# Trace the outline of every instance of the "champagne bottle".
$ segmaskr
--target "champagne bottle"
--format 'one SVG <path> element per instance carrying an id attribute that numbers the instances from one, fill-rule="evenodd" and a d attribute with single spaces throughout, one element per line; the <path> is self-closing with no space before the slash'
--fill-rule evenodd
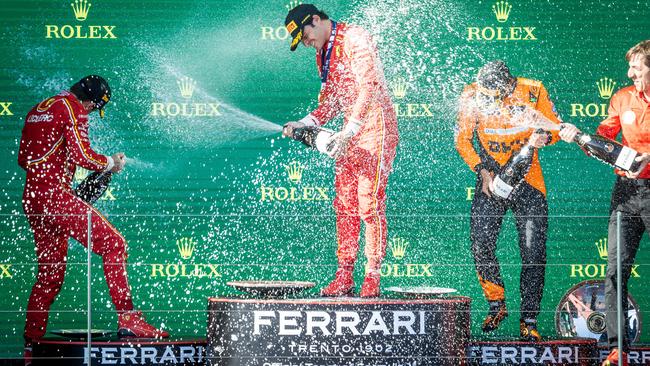
<path id="1" fill-rule="evenodd" d="M 291 137 L 293 139 L 301 142 L 305 145 L 315 149 L 323 153 L 327 153 L 329 150 L 328 142 L 329 138 L 333 135 L 333 131 L 313 126 L 306 126 L 306 127 L 294 129 L 293 133 Z"/>
<path id="2" fill-rule="evenodd" d="M 74 190 L 75 194 L 84 201 L 91 204 L 101 197 L 107 189 L 112 178 L 112 172 L 91 172 Z"/>
<path id="3" fill-rule="evenodd" d="M 626 171 L 637 171 L 641 163 L 634 160 L 639 156 L 638 152 L 628 147 L 624 146 L 618 142 L 599 135 L 591 135 L 580 132 L 574 137 L 574 141 L 590 156 L 610 165 Z"/>
<path id="4" fill-rule="evenodd" d="M 504 199 L 508 199 L 516 186 L 520 184 L 529 170 L 533 160 L 533 156 L 535 151 L 535 147 L 527 143 L 518 153 L 512 155 L 508 162 L 503 167 L 499 173 L 493 180 L 493 193 L 498 197 Z"/>

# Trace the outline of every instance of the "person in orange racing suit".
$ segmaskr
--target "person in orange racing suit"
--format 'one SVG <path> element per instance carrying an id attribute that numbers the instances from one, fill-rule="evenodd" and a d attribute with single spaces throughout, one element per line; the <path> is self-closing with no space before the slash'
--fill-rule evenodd
<path id="1" fill-rule="evenodd" d="M 292 37 L 291 51 L 295 50 L 299 43 L 316 48 L 316 60 L 322 83 L 318 108 L 299 121 L 286 123 L 284 131 L 289 137 L 294 129 L 306 126 L 321 126 L 341 113 L 345 116 L 342 130 L 332 136 L 330 153 L 336 160 L 335 196 L 334 204 L 336 219 L 338 246 L 338 268 L 334 280 L 320 292 L 324 296 L 341 296 L 350 294 L 354 290 L 353 270 L 357 257 L 361 220 L 365 221 L 365 254 L 368 261 L 367 272 L 359 295 L 363 297 L 377 297 L 380 293 L 380 266 L 385 253 L 387 230 L 387 222 L 385 214 L 387 180 L 392 168 L 398 142 L 397 119 L 386 84 L 380 59 L 370 34 L 360 27 L 330 20 L 326 14 L 310 4 L 302 4 L 290 10 L 284 23 Z"/>
<path id="2" fill-rule="evenodd" d="M 92 171 L 118 172 L 124 167 L 125 155 L 119 152 L 111 157 L 98 154 L 91 148 L 88 136 L 88 113 L 97 109 L 103 116 L 103 109 L 111 96 L 110 88 L 104 79 L 94 74 L 84 78 L 67 90 L 45 100 L 33 107 L 26 117 L 19 148 L 18 164 L 27 171 L 23 197 L 23 208 L 34 235 L 38 265 L 37 277 L 28 302 L 24 336 L 26 341 L 25 358 L 29 364 L 32 341 L 45 336 L 50 307 L 60 290 L 64 280 L 69 236 L 84 245 L 88 243 L 87 233 L 88 229 L 87 214 L 91 213 L 91 242 L 93 251 L 102 256 L 109 293 L 118 312 L 118 333 L 122 336 L 149 337 L 169 337 L 168 333 L 155 328 L 144 321 L 140 313 L 133 310 L 131 291 L 127 281 L 125 262 L 126 258 L 126 242 L 117 229 L 92 206 L 75 195 L 71 187 L 71 181 L 77 165 Z"/>
<path id="3" fill-rule="evenodd" d="M 456 149 L 465 162 L 477 175 L 476 188 L 471 210 L 471 233 L 472 251 L 480 284 L 489 303 L 489 312 L 482 326 L 484 332 L 494 331 L 508 314 L 506 309 L 505 292 L 498 261 L 495 255 L 496 245 L 504 214 L 510 209 L 514 212 L 519 238 L 519 242 L 522 264 L 520 283 L 521 305 L 520 329 L 522 338 L 533 341 L 541 340 L 536 323 L 543 291 L 546 258 L 547 207 L 545 186 L 537 150 L 534 155 L 532 164 L 522 183 L 518 185 L 507 200 L 497 199 L 491 192 L 492 179 L 515 153 L 527 142 L 538 148 L 558 141 L 557 133 L 536 132 L 525 124 L 512 124 L 519 110 L 536 110 L 553 123 L 560 123 L 548 94 L 541 82 L 529 79 L 513 77 L 505 63 L 499 60 L 487 63 L 479 71 L 476 82 L 466 86 L 460 100 L 455 140 Z"/>

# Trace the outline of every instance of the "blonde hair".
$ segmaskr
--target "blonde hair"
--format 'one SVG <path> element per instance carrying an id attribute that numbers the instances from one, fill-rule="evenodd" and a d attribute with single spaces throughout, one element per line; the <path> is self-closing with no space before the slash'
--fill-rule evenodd
<path id="1" fill-rule="evenodd" d="M 645 40 L 640 42 L 628 50 L 626 54 L 626 59 L 628 62 L 637 55 L 641 55 L 643 58 L 646 66 L 650 67 L 650 40 Z"/>

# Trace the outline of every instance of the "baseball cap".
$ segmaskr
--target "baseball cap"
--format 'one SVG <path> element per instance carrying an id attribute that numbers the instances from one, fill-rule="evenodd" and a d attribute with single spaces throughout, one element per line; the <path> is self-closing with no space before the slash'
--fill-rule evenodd
<path id="1" fill-rule="evenodd" d="M 516 79 L 511 73 L 504 61 L 500 60 L 496 60 L 487 63 L 480 69 L 477 78 L 477 83 L 479 92 L 488 96 L 495 97 L 505 97 L 511 93 Z"/>
<path id="2" fill-rule="evenodd" d="M 309 24 L 311 24 L 312 16 L 318 14 L 319 10 L 312 4 L 300 4 L 289 11 L 289 12 L 285 19 L 285 26 L 292 39 L 290 50 L 293 51 L 297 48 L 300 41 L 302 40 L 304 27 Z"/>
<path id="3" fill-rule="evenodd" d="M 91 101 L 95 104 L 95 108 L 99 110 L 100 117 L 103 118 L 105 113 L 103 108 L 109 101 L 111 97 L 111 90 L 106 80 L 100 76 L 96 75 L 90 75 L 83 78 L 72 86 L 71 90 L 83 100 L 87 101 Z"/>

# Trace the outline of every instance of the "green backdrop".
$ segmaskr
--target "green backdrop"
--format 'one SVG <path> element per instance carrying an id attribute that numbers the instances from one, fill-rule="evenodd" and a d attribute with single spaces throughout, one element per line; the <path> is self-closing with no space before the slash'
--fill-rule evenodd
<path id="1" fill-rule="evenodd" d="M 128 272 L 136 304 L 156 326 L 163 324 L 174 336 L 205 336 L 206 296 L 235 296 L 227 281 L 249 279 L 312 280 L 322 287 L 336 269 L 332 160 L 279 136 L 278 125 L 300 118 L 314 108 L 319 85 L 312 49 L 289 53 L 287 35 L 282 26 L 288 3 L 283 1 L 90 0 L 87 14 L 75 13 L 70 0 L 2 0 L 0 8 L 0 145 L 4 157 L 0 163 L 0 289 L 1 293 L 0 357 L 17 357 L 21 353 L 25 308 L 36 270 L 32 234 L 22 213 L 21 198 L 25 174 L 16 163 L 23 118 L 34 104 L 66 88 L 86 74 L 96 73 L 107 77 L 114 92 L 104 120 L 91 116 L 91 139 L 97 151 L 108 154 L 123 150 L 131 160 L 122 174 L 116 175 L 111 189 L 97 205 L 129 240 Z M 616 83 L 614 90 L 629 84 L 624 54 L 629 47 L 648 37 L 650 11 L 643 1 L 511 1 L 508 17 L 495 17 L 493 1 L 381 0 L 318 2 L 334 19 L 359 23 L 375 35 L 399 117 L 400 145 L 388 189 L 389 248 L 383 272 L 383 287 L 424 285 L 452 287 L 473 298 L 472 334 L 481 337 L 479 324 L 487 308 L 474 271 L 469 242 L 469 212 L 475 177 L 452 146 L 457 97 L 484 62 L 498 58 L 506 60 L 515 74 L 543 81 L 562 118 L 592 132 L 605 115 L 609 97 L 596 86 L 603 77 Z M 605 267 L 596 245 L 606 238 L 610 191 L 615 177 L 609 167 L 587 157 L 575 146 L 561 142 L 540 151 L 550 207 L 547 278 L 539 324 L 543 335 L 554 335 L 554 310 L 566 290 L 582 280 L 601 278 Z M 66 281 L 52 309 L 49 328 L 86 326 L 86 249 L 71 241 Z M 514 313 L 493 337 L 518 336 L 519 281 L 520 263 L 513 219 L 507 217 L 498 246 L 509 308 Z M 94 256 L 92 280 L 93 327 L 114 329 L 116 318 L 103 277 L 100 258 Z M 646 276 L 650 276 L 647 235 L 637 257 L 638 267 L 629 288 L 643 311 L 650 307 Z M 358 265 L 357 278 L 363 277 L 363 259 Z M 643 331 L 642 341 L 650 341 L 648 330 Z M 306 296 L 318 296 L 315 288 Z"/>

